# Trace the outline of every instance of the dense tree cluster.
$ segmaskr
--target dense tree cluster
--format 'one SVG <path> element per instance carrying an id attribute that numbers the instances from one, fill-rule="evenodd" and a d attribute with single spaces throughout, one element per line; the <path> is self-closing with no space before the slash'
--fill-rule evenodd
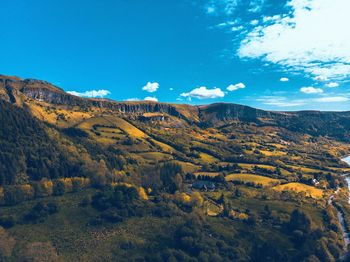
<path id="1" fill-rule="evenodd" d="M 47 134 L 44 125 L 30 115 L 26 110 L 12 105 L 0 99 L 0 186 L 18 183 L 29 180 L 39 180 L 43 178 L 52 178 L 75 176 L 82 173 L 80 165 L 73 161 L 70 161 L 69 157 L 65 151 L 59 148 L 58 144 Z"/>

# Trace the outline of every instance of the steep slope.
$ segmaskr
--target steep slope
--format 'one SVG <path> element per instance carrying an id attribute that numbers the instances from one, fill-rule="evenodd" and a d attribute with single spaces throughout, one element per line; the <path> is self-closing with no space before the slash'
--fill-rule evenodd
<path id="1" fill-rule="evenodd" d="M 74 161 L 70 161 L 68 154 L 58 145 L 63 141 L 55 141 L 48 133 L 48 127 L 36 119 L 32 117 L 30 113 L 24 109 L 13 105 L 0 99 L 0 185 L 19 184 L 33 180 L 39 180 L 43 178 L 53 178 L 69 176 L 73 176 L 80 172 L 78 167 Z"/>
<path id="2" fill-rule="evenodd" d="M 327 136 L 339 139 L 345 141 L 350 141 L 350 112 L 332 112 L 310 111 L 286 112 L 270 111 L 266 111 L 245 106 L 234 104 L 218 103 L 199 107 L 200 117 L 201 123 L 207 126 L 212 126 L 217 127 L 227 125 L 235 121 L 248 122 L 253 122 L 260 126 L 273 126 L 285 128 L 291 131 L 296 132 L 304 133 L 316 136 Z"/>
<path id="3" fill-rule="evenodd" d="M 146 113 L 156 113 L 165 114 L 185 120 L 189 123 L 193 123 L 205 127 L 218 127 L 231 124 L 233 122 L 238 121 L 246 123 L 254 123 L 260 126 L 275 126 L 285 128 L 292 131 L 320 136 L 328 136 L 345 141 L 350 141 L 350 112 L 331 112 L 309 111 L 289 112 L 267 111 L 258 109 L 243 105 L 224 103 L 218 103 L 200 106 L 182 105 L 143 101 L 131 102 L 120 102 L 104 99 L 91 99 L 76 97 L 65 92 L 61 89 L 45 81 L 6 76 L 0 75 L 0 98 L 20 106 L 27 98 L 48 103 L 54 105 L 66 106 L 72 108 L 75 106 L 80 107 L 83 111 L 89 108 L 96 108 L 110 110 L 131 119 L 136 119 Z"/>
<path id="4" fill-rule="evenodd" d="M 47 257 L 59 257 L 64 261 L 297 261 L 335 261 L 343 254 L 344 242 L 335 208 L 327 201 L 332 197 L 334 205 L 341 209 L 348 226 L 350 222 L 348 193 L 343 175 L 350 171 L 339 159 L 350 152 L 350 145 L 343 141 L 349 139 L 349 112 L 271 112 L 240 105 L 219 103 L 205 106 L 178 105 L 150 102 L 116 102 L 103 99 L 85 99 L 69 95 L 59 88 L 44 81 L 1 76 L 0 88 L 0 226 L 6 227 L 6 231 L 0 227 L 0 248 L 7 244 L 6 254 L 0 249 L 0 261 L 34 261 L 33 256 L 43 254 Z"/>
<path id="5" fill-rule="evenodd" d="M 59 105 L 78 106 L 82 108 L 91 107 L 103 108 L 113 110 L 122 113 L 136 114 L 138 115 L 149 112 L 159 112 L 186 119 L 192 115 L 190 114 L 182 113 L 177 109 L 178 107 L 163 103 L 158 103 L 146 101 L 136 102 L 118 102 L 105 99 L 86 99 L 71 95 L 65 92 L 61 89 L 45 81 L 30 79 L 21 79 L 17 77 L 11 77 L 0 75 L 0 97 L 13 103 L 18 103 L 19 97 L 22 94 L 29 98 L 53 104 Z M 191 118 L 187 119 L 191 121 Z"/>

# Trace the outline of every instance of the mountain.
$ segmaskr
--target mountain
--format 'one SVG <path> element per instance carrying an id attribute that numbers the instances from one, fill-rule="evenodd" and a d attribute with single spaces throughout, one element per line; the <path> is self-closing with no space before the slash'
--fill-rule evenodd
<path id="1" fill-rule="evenodd" d="M 311 111 L 289 112 L 266 111 L 236 104 L 219 103 L 201 106 L 196 106 L 172 104 L 145 101 L 129 102 L 119 102 L 103 99 L 92 99 L 82 98 L 66 93 L 60 88 L 53 85 L 45 81 L 7 76 L 0 75 L 0 94 L 3 99 L 12 103 L 23 104 L 23 97 L 58 105 L 86 107 L 94 107 L 98 108 L 109 109 L 125 115 L 139 116 L 145 113 L 163 113 L 183 119 L 188 122 L 203 126 L 218 126 L 227 124 L 233 121 L 253 122 L 261 126 L 277 126 L 286 128 L 293 131 L 303 132 L 314 135 L 318 135 L 329 136 L 343 140 L 349 141 L 350 137 L 348 131 L 350 128 L 350 111 L 346 112 L 331 112 Z"/>
<path id="2" fill-rule="evenodd" d="M 224 103 L 196 106 L 143 101 L 135 102 L 120 102 L 104 99 L 92 99 L 76 97 L 45 81 L 1 75 L 0 80 L 0 261 L 237 261 L 333 261 L 346 256 L 347 250 L 344 234 L 349 232 L 350 218 L 347 183 L 344 177 L 350 169 L 340 158 L 350 154 L 350 112 L 329 112 L 311 111 L 289 112 L 266 111 L 242 105 Z"/>

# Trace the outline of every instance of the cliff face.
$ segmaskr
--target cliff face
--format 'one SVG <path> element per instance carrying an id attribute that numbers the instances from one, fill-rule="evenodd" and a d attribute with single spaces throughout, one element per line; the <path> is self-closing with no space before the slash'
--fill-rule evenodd
<path id="1" fill-rule="evenodd" d="M 196 106 L 172 104 L 145 101 L 131 102 L 118 102 L 105 99 L 92 99 L 82 98 L 68 94 L 61 89 L 45 81 L 4 76 L 0 76 L 0 98 L 14 104 L 20 105 L 26 97 L 45 102 L 58 105 L 77 106 L 82 108 L 91 107 L 105 108 L 134 118 L 139 117 L 146 113 L 158 113 L 165 114 L 183 119 L 190 123 L 198 124 L 202 126 L 220 126 L 229 124 L 233 121 L 252 122 L 262 126 L 265 125 L 281 127 L 293 131 L 306 133 L 314 135 L 326 135 L 350 141 L 350 112 L 328 112 L 312 111 L 286 112 L 266 111 L 242 105 L 223 103 L 219 103 L 202 106 Z"/>
<path id="2" fill-rule="evenodd" d="M 143 114 L 143 113 L 156 112 L 165 113 L 174 116 L 186 119 L 186 117 L 177 110 L 177 108 L 169 104 L 143 101 L 137 102 L 119 102 L 102 99 L 92 99 L 82 98 L 68 94 L 61 89 L 45 81 L 30 79 L 23 79 L 15 77 L 0 76 L 0 97 L 5 100 L 12 103 L 16 103 L 17 101 L 16 97 L 21 94 L 33 99 L 53 104 L 86 107 L 94 107 L 105 108 L 122 113 Z"/>
<path id="3" fill-rule="evenodd" d="M 210 124 L 214 124 L 237 120 L 245 121 L 249 121 L 256 122 L 260 118 L 272 118 L 281 113 L 271 112 L 257 109 L 246 106 L 235 104 L 219 103 L 215 103 L 217 104 L 212 104 L 199 107 L 201 121 Z"/>

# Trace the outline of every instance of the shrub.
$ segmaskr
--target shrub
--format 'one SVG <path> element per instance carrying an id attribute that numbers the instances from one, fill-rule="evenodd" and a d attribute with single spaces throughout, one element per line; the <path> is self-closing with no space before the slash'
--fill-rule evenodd
<path id="1" fill-rule="evenodd" d="M 6 216 L 1 216 L 0 219 L 0 226 L 1 226 L 5 228 L 9 228 L 13 227 L 16 223 L 16 218 L 14 216 L 10 216 L 4 215 Z"/>

